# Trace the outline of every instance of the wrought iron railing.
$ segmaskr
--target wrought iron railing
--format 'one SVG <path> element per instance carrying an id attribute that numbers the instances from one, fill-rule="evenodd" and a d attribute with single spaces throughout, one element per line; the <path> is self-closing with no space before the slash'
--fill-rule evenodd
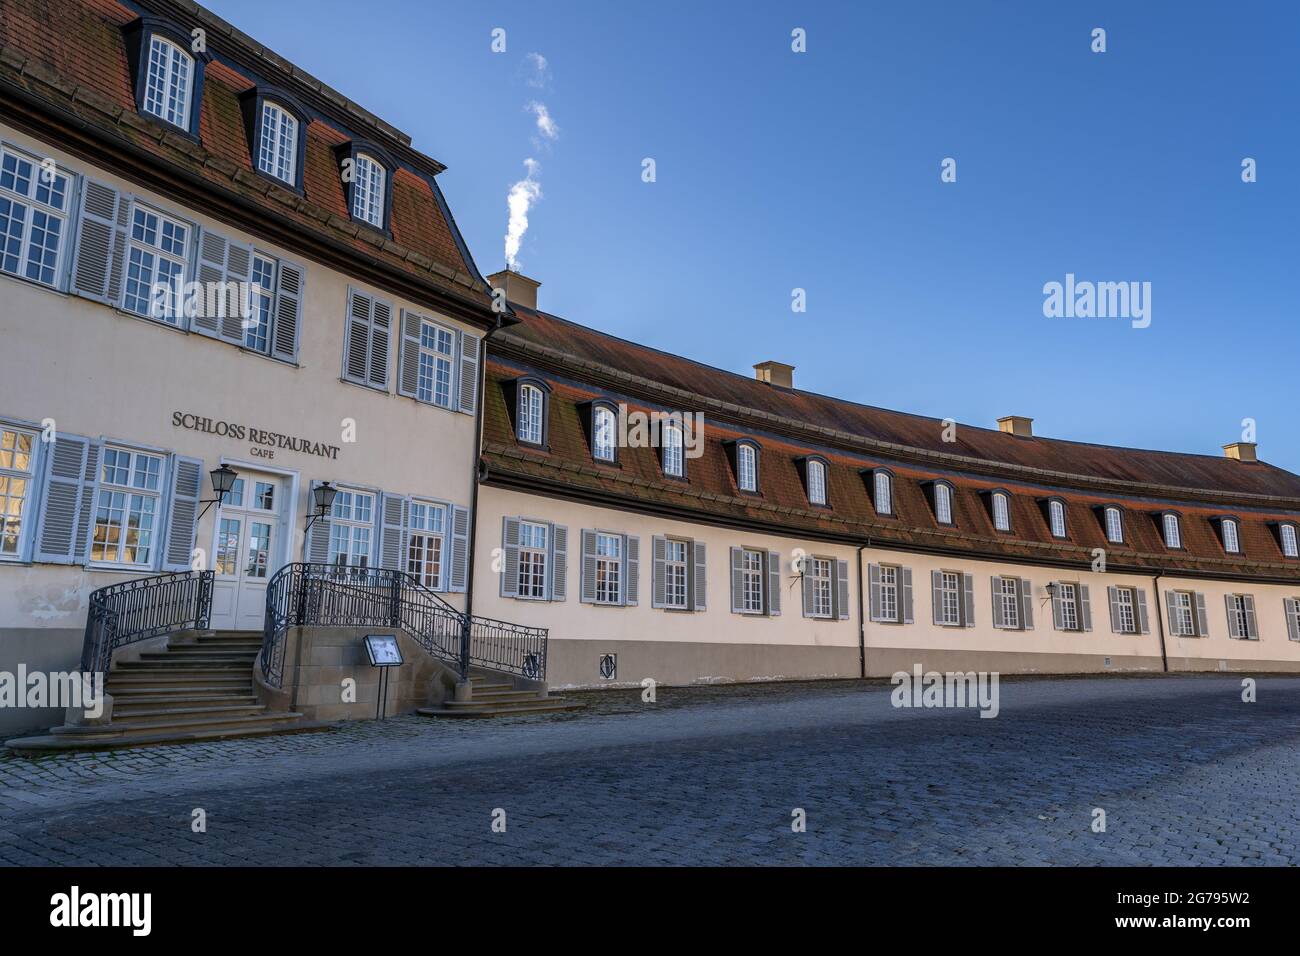
<path id="1" fill-rule="evenodd" d="M 451 665 L 463 677 L 474 665 L 544 681 L 547 631 L 479 617 L 468 618 L 409 574 L 394 570 L 297 563 L 285 566 L 273 576 L 267 587 L 265 632 L 261 655 L 262 672 L 269 685 L 282 688 L 287 632 L 293 626 L 383 627 L 401 629 L 433 656 Z"/>
<path id="2" fill-rule="evenodd" d="M 90 594 L 81 666 L 83 673 L 108 672 L 114 652 L 119 647 L 187 628 L 206 629 L 209 625 L 214 579 L 214 571 L 178 572 L 135 579 L 98 589 Z"/>

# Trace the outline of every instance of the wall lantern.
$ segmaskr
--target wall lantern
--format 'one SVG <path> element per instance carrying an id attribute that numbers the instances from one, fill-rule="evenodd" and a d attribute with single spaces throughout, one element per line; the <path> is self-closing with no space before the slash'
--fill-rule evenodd
<path id="1" fill-rule="evenodd" d="M 210 472 L 211 482 L 216 498 L 204 500 L 199 503 L 205 505 L 199 515 L 200 519 L 213 504 L 223 504 L 226 496 L 230 493 L 239 474 L 224 463 Z"/>
<path id="2" fill-rule="evenodd" d="M 310 515 L 304 533 L 308 532 L 315 521 L 326 516 L 331 510 L 338 490 L 327 481 L 322 483 L 312 490 L 315 509 L 314 513 Z"/>

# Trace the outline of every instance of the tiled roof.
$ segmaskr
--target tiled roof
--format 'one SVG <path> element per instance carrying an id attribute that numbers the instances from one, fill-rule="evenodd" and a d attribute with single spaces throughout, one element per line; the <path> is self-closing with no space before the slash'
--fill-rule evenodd
<path id="1" fill-rule="evenodd" d="M 441 165 L 410 150 L 404 137 L 349 104 L 348 114 L 357 114 L 357 129 L 347 130 L 316 116 L 307 127 L 302 197 L 254 173 L 238 95 L 256 82 L 223 57 L 221 45 L 242 42 L 236 36 L 209 32 L 209 49 L 216 57 L 205 68 L 198 143 L 136 110 L 122 27 L 138 18 L 135 12 L 112 0 L 0 0 L 0 101 L 7 86 L 56 114 L 72 113 L 104 145 L 141 149 L 174 170 L 203 179 L 218 193 L 241 199 L 287 222 L 294 231 L 345 245 L 361 257 L 484 311 L 490 304 L 490 293 L 463 247 L 426 170 L 441 170 Z M 392 179 L 392 239 L 351 221 L 334 147 L 355 137 L 386 139 L 389 151 L 405 155 L 421 172 L 400 168 Z M 304 98 L 312 92 L 293 79 L 304 75 L 261 47 L 240 54 L 257 59 L 273 77 L 282 66 L 292 68 L 292 76 L 278 77 L 275 83 Z M 217 26 L 229 26 L 194 4 L 160 2 L 153 5 L 183 8 Z"/>

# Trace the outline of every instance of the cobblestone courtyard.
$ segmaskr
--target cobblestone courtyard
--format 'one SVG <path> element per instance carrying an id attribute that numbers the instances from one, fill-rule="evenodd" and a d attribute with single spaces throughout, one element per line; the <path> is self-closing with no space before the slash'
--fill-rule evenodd
<path id="1" fill-rule="evenodd" d="M 1219 676 L 1002 681 L 1000 716 L 986 720 L 969 711 L 893 709 L 887 685 L 850 682 L 660 689 L 655 705 L 629 690 L 586 696 L 588 710 L 556 717 L 454 722 L 411 717 L 311 734 L 29 759 L 0 756 L 0 861 L 6 864 L 297 865 L 372 864 L 1295 864 L 1300 851 L 1300 678 L 1261 678 L 1256 703 L 1242 703 L 1240 677 Z M 793 809 L 806 811 L 807 832 L 791 832 Z M 1093 808 L 1106 811 L 1106 833 L 1092 833 Z M 206 812 L 206 834 L 191 831 L 193 810 Z M 491 830 L 495 809 L 505 810 L 506 833 Z"/>

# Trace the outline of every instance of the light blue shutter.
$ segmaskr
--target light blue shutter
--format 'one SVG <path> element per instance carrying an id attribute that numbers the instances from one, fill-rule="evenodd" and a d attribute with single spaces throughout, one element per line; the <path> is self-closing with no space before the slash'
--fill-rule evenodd
<path id="1" fill-rule="evenodd" d="M 380 555 L 380 568 L 397 571 L 404 570 L 404 557 L 406 550 L 406 534 L 409 510 L 408 500 L 401 496 L 380 492 L 378 505 L 381 522 Z"/>
<path id="2" fill-rule="evenodd" d="M 882 591 L 881 570 L 879 565 L 873 563 L 868 565 L 869 599 L 869 615 L 871 621 L 879 621 L 883 619 L 881 615 Z"/>
<path id="3" fill-rule="evenodd" d="M 59 432 L 51 446 L 46 448 L 43 489 L 36 538 L 35 561 L 65 564 L 85 564 L 93 516 L 101 444 L 91 439 Z"/>
<path id="4" fill-rule="evenodd" d="M 1147 605 L 1147 601 L 1144 589 L 1136 588 L 1134 590 L 1136 598 L 1139 630 L 1143 634 L 1149 634 L 1149 621 Z"/>
<path id="5" fill-rule="evenodd" d="M 840 560 L 836 562 L 836 583 L 837 619 L 844 620 L 849 618 L 850 614 L 849 610 L 850 588 L 848 577 L 848 562 Z"/>
<path id="6" fill-rule="evenodd" d="M 1034 611 L 1032 595 L 1032 586 L 1029 579 L 1020 579 L 1018 591 L 1021 605 L 1022 617 L 1021 628 L 1026 631 L 1034 629 Z"/>
<path id="7" fill-rule="evenodd" d="M 549 585 L 550 601 L 565 601 L 567 594 L 567 528 L 559 525 L 550 525 L 551 553 L 551 568 Z"/>
<path id="8" fill-rule="evenodd" d="M 730 551 L 731 581 L 731 609 L 733 613 L 743 613 L 744 609 L 743 598 L 744 594 L 743 549 L 732 547 Z"/>
<path id="9" fill-rule="evenodd" d="M 167 538 L 162 563 L 162 571 L 186 571 L 190 570 L 197 529 L 199 501 L 201 495 L 204 462 L 200 459 L 177 456 L 172 457 L 172 480 L 167 522 Z"/>
<path id="10" fill-rule="evenodd" d="M 1006 628 L 1005 616 L 1002 605 L 1000 587 L 1002 579 L 1000 576 L 991 576 L 991 595 L 992 623 L 994 628 L 1001 629 Z"/>
<path id="11" fill-rule="evenodd" d="M 1224 598 L 1229 635 L 1230 638 L 1243 638 L 1246 636 L 1240 632 L 1237 621 L 1237 617 L 1234 611 L 1234 595 L 1230 594 L 1225 594 Z"/>
<path id="12" fill-rule="evenodd" d="M 781 588 L 781 560 L 778 552 L 768 552 L 767 556 L 768 564 L 767 568 L 768 576 L 768 612 L 771 617 L 780 616 L 782 599 Z"/>
<path id="13" fill-rule="evenodd" d="M 501 569 L 500 594 L 505 597 L 516 597 L 518 592 L 519 543 L 520 531 L 520 519 L 513 517 L 504 517 L 502 545 L 503 552 Z"/>
<path id="14" fill-rule="evenodd" d="M 962 612 L 963 625 L 968 628 L 975 626 L 974 592 L 973 575 L 963 573 L 963 589 Z"/>
<path id="15" fill-rule="evenodd" d="M 639 601 L 639 536 L 624 536 L 624 603 L 628 606 L 636 606 Z"/>
<path id="16" fill-rule="evenodd" d="M 707 554 L 705 542 L 695 541 L 693 545 L 693 580 L 694 586 L 691 596 L 693 610 L 705 610 L 707 606 Z"/>
<path id="17" fill-rule="evenodd" d="M 459 345 L 460 357 L 458 377 L 459 389 L 458 407 L 460 412 L 473 415 L 476 408 L 476 397 L 478 385 L 480 357 L 480 337 L 471 333 L 463 331 L 459 333 Z"/>
<path id="18" fill-rule="evenodd" d="M 1195 598 L 1197 637 L 1209 637 L 1208 618 L 1205 597 L 1203 592 L 1195 592 Z"/>
<path id="19" fill-rule="evenodd" d="M 331 520 L 328 512 L 325 516 L 314 519 L 304 544 L 305 558 L 308 563 L 325 564 L 329 562 L 329 544 Z M 322 481 L 312 481 L 308 496 L 309 518 L 314 509 L 314 489 L 320 485 Z"/>
<path id="20" fill-rule="evenodd" d="M 812 617 L 815 603 L 815 584 L 813 575 L 810 573 L 813 565 L 813 560 L 810 556 L 806 556 L 799 561 L 801 570 L 800 579 L 801 585 L 800 589 L 802 597 L 802 616 L 806 618 Z"/>
<path id="21" fill-rule="evenodd" d="M 667 541 L 665 537 L 655 535 L 652 539 L 652 608 L 663 608 L 666 603 L 666 563 Z"/>
<path id="22" fill-rule="evenodd" d="M 1259 638 L 1255 605 L 1253 596 L 1244 594 L 1243 598 L 1245 610 L 1247 635 L 1245 636 L 1249 639 L 1255 640 Z"/>
<path id="23" fill-rule="evenodd" d="M 349 289 L 349 293 L 344 363 L 344 379 L 361 384 L 367 384 L 369 367 L 371 319 L 373 308 L 373 301 L 371 297 L 355 289 Z"/>
<path id="24" fill-rule="evenodd" d="M 935 625 L 942 625 L 942 573 L 934 569 L 931 573 L 932 583 L 932 607 L 933 621 Z"/>
<path id="25" fill-rule="evenodd" d="M 392 310 L 390 304 L 376 298 L 373 302 L 371 330 L 368 381 L 370 385 L 387 391 Z"/>
<path id="26" fill-rule="evenodd" d="M 584 528 L 581 533 L 580 598 L 581 603 L 594 603 L 596 599 L 596 531 Z"/>
<path id="27" fill-rule="evenodd" d="M 109 186 L 87 179 L 83 185 L 80 207 L 76 246 L 70 280 L 70 289 L 75 295 L 116 306 L 121 296 L 121 284 L 131 197 Z"/>
<path id="28" fill-rule="evenodd" d="M 914 623 L 913 585 L 911 568 L 903 567 L 900 572 L 902 583 L 902 607 L 903 623 L 908 624 Z"/>
<path id="29" fill-rule="evenodd" d="M 228 250 L 224 280 L 228 283 L 238 283 L 234 290 L 227 290 L 225 315 L 222 321 L 221 339 L 237 345 L 244 345 L 245 331 L 244 309 L 251 305 L 249 298 L 243 294 L 251 281 L 253 250 L 252 245 L 230 242 Z"/>
<path id="30" fill-rule="evenodd" d="M 1119 605 L 1119 588 L 1115 586 L 1108 586 L 1107 590 L 1111 627 L 1112 633 L 1124 633 L 1121 629 L 1121 621 Z"/>
<path id="31" fill-rule="evenodd" d="M 400 315 L 401 332 L 399 346 L 399 360 L 397 382 L 399 396 L 416 397 L 418 388 L 420 345 L 423 320 L 418 313 L 403 309 Z"/>
<path id="32" fill-rule="evenodd" d="M 450 508 L 451 534 L 451 570 L 449 591 L 462 592 L 466 590 L 468 571 L 469 537 L 470 516 L 467 508 L 452 504 Z"/>
<path id="33" fill-rule="evenodd" d="M 278 266 L 277 288 L 274 300 L 274 318 L 271 344 L 273 357 L 286 362 L 297 362 L 299 333 L 304 306 L 305 282 L 305 269 L 291 262 L 279 261 Z"/>
<path id="34" fill-rule="evenodd" d="M 197 258 L 197 280 L 200 286 L 191 304 L 193 311 L 190 325 L 192 332 L 219 339 L 223 338 L 223 328 L 218 316 L 209 312 L 206 290 L 224 281 L 225 277 L 229 247 L 228 239 L 217 233 L 206 229 L 199 235 Z"/>
<path id="35" fill-rule="evenodd" d="M 1288 639 L 1292 641 L 1300 641 L 1300 623 L 1297 619 L 1296 609 L 1298 600 L 1294 598 L 1284 598 L 1284 612 L 1286 617 L 1288 633 Z"/>

